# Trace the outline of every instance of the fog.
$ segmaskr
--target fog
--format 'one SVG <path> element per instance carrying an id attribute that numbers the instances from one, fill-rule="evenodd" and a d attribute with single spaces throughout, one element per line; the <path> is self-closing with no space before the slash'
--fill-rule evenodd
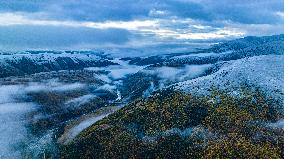
<path id="1" fill-rule="evenodd" d="M 93 71 L 106 71 L 108 72 L 107 75 L 97 75 L 99 78 L 108 83 L 109 83 L 113 80 L 118 80 L 123 78 L 127 76 L 128 75 L 136 73 L 146 67 L 147 66 L 143 66 L 131 65 L 127 62 L 129 61 L 125 61 L 118 59 L 120 58 L 115 58 L 114 60 L 110 60 L 113 62 L 118 64 L 120 65 L 113 65 L 102 68 L 100 67 L 92 67 L 86 68 L 86 70 Z"/>
<path id="2" fill-rule="evenodd" d="M 80 83 L 67 84 L 61 83 L 55 80 L 50 80 L 43 82 L 39 83 L 39 82 L 24 83 L 20 85 L 0 85 L 0 149 L 0 158 L 21 158 L 22 153 L 28 147 L 38 147 L 35 145 L 40 145 L 39 142 L 50 142 L 51 138 L 45 141 L 46 137 L 43 137 L 38 139 L 34 138 L 32 142 L 30 139 L 31 135 L 28 134 L 28 130 L 26 126 L 31 121 L 26 117 L 32 112 L 36 112 L 40 106 L 35 103 L 31 102 L 27 102 L 27 95 L 29 92 L 50 91 L 67 91 L 80 89 L 86 86 Z M 80 97 L 69 102 L 69 104 L 79 105 L 95 97 L 92 95 L 85 95 L 87 96 Z M 31 150 L 35 153 L 42 153 L 35 150 Z M 32 118 L 35 120 L 37 118 Z"/>
<path id="3" fill-rule="evenodd" d="M 151 93 L 155 91 L 155 87 L 153 82 L 150 82 L 150 87 L 146 90 L 143 92 L 143 97 L 148 97 L 152 94 Z"/>
<path id="4" fill-rule="evenodd" d="M 85 86 L 85 85 L 80 83 L 76 83 L 68 84 L 59 82 L 55 80 L 48 80 L 50 81 L 40 83 L 36 83 L 34 82 L 27 84 L 27 86 L 23 89 L 27 92 L 47 91 L 69 91 L 78 89 L 86 87 Z"/>
<path id="5" fill-rule="evenodd" d="M 67 105 L 67 107 L 77 107 L 89 102 L 90 101 L 95 98 L 96 98 L 96 95 L 89 94 L 87 95 L 81 96 L 77 98 L 72 99 L 66 102 L 65 101 L 65 105 Z"/>
<path id="6" fill-rule="evenodd" d="M 15 97 L 23 96 L 22 86 L 13 85 L 11 86 L 0 86 L 0 142 L 0 158 L 21 158 L 21 151 L 20 146 L 21 142 L 24 143 L 28 135 L 25 125 L 27 121 L 25 119 L 25 114 L 34 110 L 36 105 L 33 103 L 29 103 L 21 101 L 18 101 Z"/>
<path id="7" fill-rule="evenodd" d="M 110 114 L 104 114 L 102 115 L 89 118 L 86 119 L 82 121 L 77 125 L 76 125 L 69 130 L 69 131 L 60 139 L 65 141 L 62 141 L 66 144 L 75 138 L 80 133 L 85 129 L 89 127 L 95 123 L 96 122 L 100 120 L 109 115 Z"/>
<path id="8" fill-rule="evenodd" d="M 38 108 L 41 106 L 31 102 L 26 102 L 28 98 L 28 93 L 42 92 L 62 92 L 78 90 L 82 89 L 86 90 L 91 87 L 96 89 L 93 91 L 107 90 L 117 95 L 116 101 L 121 101 L 122 99 L 120 87 L 124 83 L 121 81 L 129 75 L 134 74 L 140 71 L 147 74 L 158 77 L 158 85 L 154 85 L 155 81 L 150 81 L 150 85 L 148 89 L 143 92 L 143 97 L 149 97 L 155 90 L 163 88 L 175 82 L 187 80 L 201 76 L 209 69 L 213 66 L 209 65 L 188 65 L 181 67 L 169 67 L 165 66 L 151 69 L 143 69 L 148 66 L 129 65 L 128 61 L 124 61 L 117 59 L 111 61 L 120 64 L 118 65 L 99 68 L 92 67 L 85 70 L 97 72 L 100 71 L 104 73 L 95 73 L 94 77 L 105 82 L 104 84 L 95 86 L 77 82 L 73 83 L 62 83 L 59 79 L 43 80 L 40 82 L 23 82 L 19 85 L 0 86 L 0 122 L 3 123 L 0 127 L 0 158 L 19 158 L 22 152 L 27 146 L 34 155 L 41 155 L 45 149 L 52 149 L 53 139 L 52 140 L 53 134 L 52 130 L 38 137 L 33 137 L 27 133 L 27 129 L 25 126 L 32 121 L 27 120 L 26 115 L 32 112 L 35 114 L 31 118 L 36 121 L 39 119 L 51 117 L 38 112 Z M 108 113 L 100 116 L 92 117 L 83 120 L 68 131 L 68 135 L 66 142 L 70 141 L 76 137 L 81 132 L 99 120 L 108 115 Z M 89 92 L 80 96 L 63 102 L 62 104 L 62 108 L 73 108 L 75 109 L 97 97 L 96 95 Z M 186 136 L 187 131 L 175 131 L 174 132 Z M 20 144 L 22 148 L 18 148 Z"/>
<path id="9" fill-rule="evenodd" d="M 284 119 L 281 119 L 276 122 L 274 123 L 270 123 L 267 125 L 273 128 L 284 128 Z"/>
<path id="10" fill-rule="evenodd" d="M 201 76 L 206 74 L 206 71 L 213 67 L 212 66 L 211 64 L 207 64 L 205 65 L 188 65 L 181 67 L 169 67 L 165 66 L 152 69 L 148 70 L 142 70 L 142 72 L 155 76 L 156 76 L 160 79 L 159 81 L 159 85 L 157 86 L 156 87 L 152 81 L 151 81 L 148 89 L 144 91 L 143 96 L 146 97 L 150 96 L 152 92 L 156 91 L 156 90 L 165 88 L 167 86 L 176 82 L 179 82 L 193 79 Z"/>
<path id="11" fill-rule="evenodd" d="M 144 71 L 145 72 L 151 74 L 155 74 L 160 78 L 165 81 L 176 82 L 178 82 L 195 78 L 200 76 L 205 73 L 205 71 L 211 68 L 213 66 L 209 64 L 205 64 L 207 65 L 187 65 L 183 67 L 177 67 L 179 68 L 173 67 L 169 67 L 165 66 L 153 69 Z"/>

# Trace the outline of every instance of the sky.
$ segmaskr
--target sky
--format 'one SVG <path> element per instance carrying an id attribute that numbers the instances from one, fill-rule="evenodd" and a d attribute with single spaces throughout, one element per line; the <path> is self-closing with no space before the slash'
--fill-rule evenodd
<path id="1" fill-rule="evenodd" d="M 279 34 L 284 33 L 284 0 L 172 0 L 59 0 L 0 0 L 0 50 L 7 50 L 49 49 L 56 50 L 84 50 L 110 48 L 115 49 L 134 48 L 158 50 L 169 49 L 186 49 L 192 47 L 201 47 L 227 40 L 239 38 L 246 36 L 259 36 Z"/>

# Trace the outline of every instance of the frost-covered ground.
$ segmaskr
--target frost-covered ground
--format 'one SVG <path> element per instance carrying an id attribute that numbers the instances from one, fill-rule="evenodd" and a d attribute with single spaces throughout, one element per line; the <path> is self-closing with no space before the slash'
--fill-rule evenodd
<path id="1" fill-rule="evenodd" d="M 213 74 L 206 76 L 201 77 L 176 84 L 175 88 L 183 90 L 200 94 L 207 94 L 212 87 L 233 92 L 238 88 L 242 86 L 248 87 L 249 86 L 253 87 L 257 87 L 265 91 L 268 96 L 279 99 L 284 103 L 284 55 L 262 55 L 264 56 L 259 56 L 237 60 L 233 61 L 225 62 L 218 71 Z"/>
<path id="2" fill-rule="evenodd" d="M 23 58 L 27 58 L 31 60 L 36 61 L 40 63 L 49 63 L 53 62 L 57 59 L 59 58 L 66 57 L 70 58 L 76 61 L 77 60 L 81 60 L 92 61 L 102 59 L 98 56 L 93 54 L 72 53 L 60 52 L 43 52 L 34 54 L 27 52 L 22 52 L 24 53 L 18 52 L 20 53 L 0 53 L 0 59 L 1 63 L 10 60 L 15 60 L 17 61 L 22 59 Z"/>

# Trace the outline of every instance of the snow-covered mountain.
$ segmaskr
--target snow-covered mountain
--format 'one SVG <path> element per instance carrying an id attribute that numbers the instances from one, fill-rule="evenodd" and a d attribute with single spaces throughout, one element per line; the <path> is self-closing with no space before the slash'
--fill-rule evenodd
<path id="1" fill-rule="evenodd" d="M 104 55 L 101 55 L 95 52 L 63 51 L 29 51 L 25 52 L 12 52 L 8 53 L 4 52 L 0 53 L 0 70 L 1 68 L 0 77 L 17 76 L 31 74 L 42 72 L 56 71 L 63 70 L 77 70 L 82 69 L 88 67 L 104 67 L 110 65 L 114 65 L 116 64 L 104 58 Z"/>
<path id="2" fill-rule="evenodd" d="M 284 107 L 284 55 L 261 55 L 263 56 L 258 56 L 236 60 L 234 60 L 227 62 L 222 62 L 222 65 L 219 70 L 214 73 L 210 75 L 201 77 L 186 81 L 175 84 L 175 88 L 185 91 L 193 93 L 202 94 L 208 94 L 212 88 L 217 88 L 229 92 L 237 93 L 239 88 L 244 87 L 254 88 L 261 89 L 269 96 L 276 98 L 281 101 Z"/>
<path id="3" fill-rule="evenodd" d="M 210 92 L 214 89 L 228 93 L 234 97 L 240 95 L 243 87 L 264 92 L 264 96 L 272 97 L 282 108 L 284 104 L 284 35 L 263 37 L 248 37 L 230 41 L 215 45 L 210 48 L 180 53 L 163 54 L 144 57 L 119 57 L 93 51 L 36 51 L 14 52 L 0 52 L 0 114 L 6 114 L 0 116 L 0 121 L 5 123 L 0 128 L 9 128 L 7 132 L 1 133 L 0 143 L 4 143 L 0 151 L 0 156 L 16 158 L 22 157 L 27 158 L 40 158 L 44 156 L 58 158 L 61 154 L 67 158 L 80 147 L 85 147 L 80 153 L 84 154 L 100 152 L 94 145 L 99 141 L 102 146 L 106 143 L 117 145 L 116 140 L 113 136 L 104 136 L 108 134 L 120 134 L 117 138 L 124 136 L 127 141 L 119 140 L 121 144 L 128 146 L 133 142 L 142 143 L 151 148 L 159 138 L 167 140 L 169 136 L 178 135 L 183 140 L 193 133 L 202 133 L 203 137 L 211 137 L 209 130 L 201 123 L 195 122 L 201 118 L 190 113 L 194 112 L 202 117 L 203 110 L 189 108 L 178 110 L 171 105 L 180 106 L 195 106 L 197 101 L 200 105 L 211 103 L 206 101 L 210 96 Z M 186 94 L 196 95 L 196 101 L 189 104 L 183 103 L 192 96 L 183 95 Z M 190 115 L 195 120 L 188 123 L 180 118 L 181 113 L 183 116 Z M 278 115 L 274 120 L 279 120 L 282 115 Z M 99 135 L 93 139 L 93 132 Z M 265 119 L 265 122 L 272 122 L 272 120 Z M 154 114 L 152 117 L 144 114 Z M 185 94 L 175 93 L 181 91 Z M 17 150 L 13 149 L 16 144 Z"/>

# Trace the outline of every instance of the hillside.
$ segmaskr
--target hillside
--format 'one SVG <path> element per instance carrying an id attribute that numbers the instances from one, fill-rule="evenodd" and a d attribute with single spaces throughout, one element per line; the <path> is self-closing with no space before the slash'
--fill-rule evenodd
<path id="1" fill-rule="evenodd" d="M 284 87 L 283 83 L 284 69 L 283 42 L 278 42 L 282 40 L 281 36 L 258 38 L 250 37 L 215 46 L 211 49 L 222 48 L 241 43 L 242 47 L 222 49 L 226 52 L 216 52 L 183 54 L 174 56 L 168 55 L 162 56 L 160 61 L 129 77 L 128 82 L 134 79 L 135 83 L 141 83 L 141 79 L 153 81 L 147 85 L 154 94 L 146 98 L 139 98 L 125 106 L 118 111 L 99 121 L 78 135 L 73 141 L 61 147 L 62 158 L 87 158 L 91 157 L 100 158 L 114 158 L 118 156 L 125 158 L 212 158 L 220 157 L 231 158 L 280 158 L 284 155 L 282 150 L 284 144 L 282 135 L 283 131 L 281 124 L 283 116 Z M 199 66 L 187 73 L 178 73 L 186 69 L 191 69 L 187 65 Z M 201 74 L 196 73 L 205 64 L 210 64 Z M 163 68 L 170 75 L 165 77 L 159 68 Z M 184 76 L 186 74 L 186 78 L 171 78 Z M 167 89 L 160 88 L 162 83 Z M 149 73 L 154 70 L 157 74 Z M 193 73 L 197 76 L 188 76 Z M 140 85 L 135 89 L 139 90 Z"/>

